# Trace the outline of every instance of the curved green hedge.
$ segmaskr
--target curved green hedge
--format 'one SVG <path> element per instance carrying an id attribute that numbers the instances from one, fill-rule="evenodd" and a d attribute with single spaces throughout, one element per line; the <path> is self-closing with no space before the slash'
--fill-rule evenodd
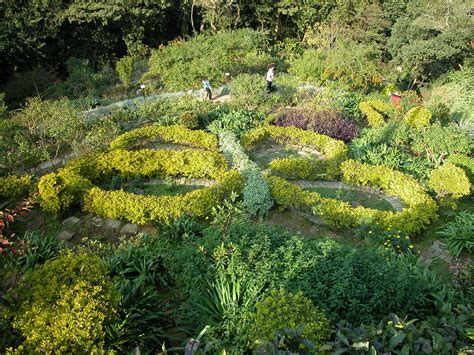
<path id="1" fill-rule="evenodd" d="M 384 227 L 409 233 L 418 233 L 437 218 L 437 206 L 434 200 L 430 197 L 419 183 L 411 177 L 384 166 L 373 166 L 349 160 L 341 164 L 344 182 L 360 186 L 370 186 L 379 188 L 389 194 L 399 197 L 407 206 L 400 212 L 383 211 L 360 206 L 353 208 L 349 203 L 329 198 L 322 198 L 318 193 L 305 191 L 298 187 L 278 177 L 272 176 L 267 177 L 272 194 L 277 204 L 285 208 L 293 208 L 305 211 L 320 217 L 324 222 L 333 227 L 357 227 L 365 224 L 376 223 Z"/>
<path id="2" fill-rule="evenodd" d="M 166 222 L 183 214 L 192 214 L 198 216 L 203 216 L 210 212 L 211 208 L 233 191 L 240 192 L 243 186 L 242 177 L 235 171 L 227 172 L 227 164 L 223 156 L 217 152 L 217 137 L 201 131 L 191 131 L 181 126 L 170 126 L 168 127 L 147 127 L 129 132 L 113 142 L 111 152 L 91 154 L 68 162 L 65 167 L 42 177 L 38 185 L 41 207 L 46 211 L 56 214 L 74 205 L 82 205 L 83 209 L 105 217 L 126 219 L 135 223 L 143 224 L 156 220 Z M 158 197 L 137 195 L 123 191 L 105 191 L 96 186 L 115 175 L 120 175 L 131 178 L 138 176 L 147 177 L 167 177 L 206 178 L 214 179 L 220 182 L 218 185 L 190 192 L 183 195 Z M 181 143 L 185 142 L 210 149 L 188 149 L 174 150 L 158 149 L 125 150 L 118 147 L 132 146 L 140 140 L 155 137 L 158 133 L 161 139 Z"/>
<path id="3" fill-rule="evenodd" d="M 211 211 L 212 207 L 230 195 L 232 191 L 239 192 L 243 187 L 244 181 L 240 174 L 236 171 L 232 171 L 227 173 L 219 179 L 220 184 L 206 188 L 192 191 L 183 195 L 169 196 L 144 196 L 126 192 L 122 190 L 116 191 L 106 191 L 96 187 L 88 190 L 84 193 L 82 204 L 85 211 L 91 212 L 104 217 L 118 219 L 125 219 L 138 224 L 146 224 L 155 221 L 166 223 L 173 219 L 178 218 L 183 215 L 190 215 L 198 217 L 203 217 L 208 216 Z"/>
<path id="4" fill-rule="evenodd" d="M 269 166 L 274 174 L 290 179 L 333 179 L 340 175 L 340 163 L 347 159 L 347 147 L 344 142 L 312 131 L 308 131 L 294 127 L 282 127 L 267 125 L 250 131 L 241 137 L 242 143 L 245 149 L 250 150 L 266 139 L 271 138 L 282 144 L 310 148 L 316 150 L 325 156 L 326 159 L 320 160 L 300 157 L 277 159 L 273 160 Z"/>
<path id="5" fill-rule="evenodd" d="M 154 139 L 159 139 L 165 142 L 188 145 L 192 147 L 206 149 L 214 151 L 218 151 L 218 142 L 216 136 L 203 131 L 191 130 L 183 125 L 173 125 L 169 126 L 149 126 L 140 128 L 124 133 L 113 140 L 110 144 L 110 149 L 131 149 L 135 148 L 137 144 L 143 144 Z"/>

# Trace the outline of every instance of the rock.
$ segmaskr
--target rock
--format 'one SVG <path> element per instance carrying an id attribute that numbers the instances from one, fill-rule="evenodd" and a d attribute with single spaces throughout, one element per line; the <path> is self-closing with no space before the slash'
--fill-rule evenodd
<path id="1" fill-rule="evenodd" d="M 149 234 L 155 234 L 157 231 L 158 230 L 154 227 L 150 225 L 145 225 L 140 228 L 140 233 Z"/>
<path id="2" fill-rule="evenodd" d="M 114 231 L 114 232 L 118 232 L 120 229 L 121 223 L 119 220 L 111 219 L 107 219 L 105 223 L 105 227 Z"/>
<path id="3" fill-rule="evenodd" d="M 71 216 L 63 221 L 62 224 L 66 226 L 71 228 L 76 226 L 80 221 L 80 219 L 74 216 Z"/>
<path id="4" fill-rule="evenodd" d="M 67 241 L 71 240 L 74 236 L 74 233 L 64 230 L 58 234 L 57 239 L 60 241 Z"/>
<path id="5" fill-rule="evenodd" d="M 103 225 L 104 221 L 101 217 L 95 216 L 91 218 L 91 222 L 93 226 L 97 227 L 101 227 Z"/>
<path id="6" fill-rule="evenodd" d="M 132 236 L 137 234 L 138 232 L 138 225 L 134 224 L 127 223 L 121 228 L 120 233 L 121 235 L 125 235 Z"/>

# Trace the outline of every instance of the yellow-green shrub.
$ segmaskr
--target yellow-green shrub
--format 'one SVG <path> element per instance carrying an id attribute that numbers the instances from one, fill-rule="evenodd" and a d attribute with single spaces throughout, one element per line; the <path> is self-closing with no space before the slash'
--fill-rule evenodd
<path id="1" fill-rule="evenodd" d="M 446 162 L 452 163 L 457 166 L 463 169 L 469 178 L 472 185 L 473 183 L 474 185 L 474 159 L 466 155 L 460 154 L 451 154 L 446 160 Z"/>
<path id="2" fill-rule="evenodd" d="M 347 147 L 344 142 L 312 131 L 303 130 L 296 127 L 281 127 L 268 125 L 251 130 L 241 137 L 244 148 L 249 150 L 254 148 L 260 143 L 266 139 L 271 138 L 282 144 L 313 149 L 324 155 L 325 159 L 321 160 L 317 160 L 313 158 L 294 158 L 276 159 L 269 164 L 273 173 L 289 178 L 319 179 L 323 178 L 328 179 L 333 179 L 339 175 L 339 166 L 341 162 L 347 159 Z"/>
<path id="3" fill-rule="evenodd" d="M 171 126 L 151 126 L 139 128 L 125 133 L 113 140 L 110 144 L 110 149 L 132 149 L 138 145 L 142 145 L 149 141 L 156 139 L 159 139 L 165 142 L 188 145 L 192 147 L 212 150 L 217 152 L 218 148 L 218 142 L 216 136 L 213 135 L 200 130 L 191 130 L 183 125 L 173 125 Z"/>
<path id="4" fill-rule="evenodd" d="M 19 308 L 14 310 L 15 315 L 13 325 L 25 339 L 21 347 L 24 353 L 102 353 L 104 344 L 105 332 L 104 326 L 107 319 L 113 318 L 115 313 L 115 298 L 111 282 L 99 257 L 81 253 L 64 255 L 54 260 L 48 261 L 42 266 L 27 274 L 18 291 L 19 299 Z"/>
<path id="5" fill-rule="evenodd" d="M 71 161 L 63 168 L 59 169 L 57 173 L 53 173 L 46 175 L 41 178 L 38 186 L 41 206 L 45 211 L 56 214 L 74 204 L 78 204 L 85 191 L 93 187 L 93 183 L 98 183 L 114 175 L 119 174 L 129 177 L 141 176 L 145 177 L 162 176 L 181 176 L 189 178 L 219 178 L 226 170 L 226 163 L 221 154 L 204 150 L 151 150 L 147 149 L 136 151 L 129 151 L 117 149 L 107 153 L 95 154 Z"/>
<path id="6" fill-rule="evenodd" d="M 66 168 L 59 169 L 57 173 L 51 173 L 44 176 L 40 179 L 38 186 L 40 207 L 45 211 L 53 214 L 57 214 L 62 211 L 79 202 L 82 195 L 86 190 L 92 187 L 92 183 L 87 179 Z"/>
<path id="7" fill-rule="evenodd" d="M 446 163 L 432 171 L 428 183 L 429 187 L 435 191 L 440 198 L 450 196 L 458 198 L 469 194 L 471 185 L 469 180 L 464 170 L 451 163 Z"/>
<path id="8" fill-rule="evenodd" d="M 368 122 L 369 126 L 374 127 L 378 127 L 382 125 L 385 121 L 384 117 L 392 108 L 391 104 L 380 100 L 372 100 L 360 102 L 358 106 L 360 111 L 367 117 Z"/>
<path id="9" fill-rule="evenodd" d="M 189 149 L 177 150 L 156 150 L 146 149 L 135 151 L 130 151 L 118 149 L 110 152 L 97 155 L 96 162 L 96 169 L 105 175 L 118 174 L 130 177 L 137 176 L 149 177 L 156 176 L 180 176 L 192 178 L 202 178 L 206 177 L 215 178 L 222 174 L 226 169 L 227 165 L 222 155 L 216 152 L 211 152 L 204 150 Z"/>
<path id="10" fill-rule="evenodd" d="M 406 114 L 405 113 L 404 120 L 405 122 L 413 126 L 418 127 L 428 126 L 430 123 L 432 115 L 430 111 L 426 108 L 424 107 L 419 106 L 411 108 Z"/>
<path id="11" fill-rule="evenodd" d="M 240 192 L 243 187 L 244 181 L 242 177 L 235 171 L 231 171 L 222 177 L 219 185 L 193 191 L 183 195 L 169 196 L 144 196 L 126 192 L 122 190 L 118 191 L 106 191 L 96 187 L 92 188 L 84 195 L 83 202 L 83 209 L 104 217 L 118 219 L 125 219 L 138 224 L 146 224 L 155 221 L 166 222 L 184 215 L 191 215 L 199 217 L 203 217 L 208 215 L 213 207 L 225 198 L 229 196 L 232 191 Z"/>
<path id="12" fill-rule="evenodd" d="M 385 228 L 391 228 L 409 233 L 417 233 L 436 218 L 437 206 L 435 202 L 413 178 L 384 166 L 372 166 L 350 160 L 340 164 L 344 179 L 348 183 L 360 186 L 370 186 L 380 188 L 389 194 L 397 196 L 408 205 L 400 212 L 395 212 L 372 209 L 361 206 L 354 208 L 348 203 L 339 200 L 321 197 L 318 193 L 305 191 L 298 187 L 276 176 L 266 177 L 275 202 L 284 208 L 292 208 L 311 213 L 320 217 L 326 223 L 332 227 L 354 227 L 375 222 Z"/>
<path id="13" fill-rule="evenodd" d="M 330 323 L 325 314 L 314 305 L 311 300 L 303 296 L 301 292 L 296 294 L 288 293 L 283 290 L 272 290 L 269 296 L 256 305 L 255 322 L 253 330 L 253 336 L 256 347 L 273 340 L 277 331 L 281 331 L 286 328 L 297 329 L 304 326 L 302 334 L 305 338 L 309 339 L 315 346 L 323 346 L 333 331 Z"/>
<path id="14" fill-rule="evenodd" d="M 22 176 L 10 175 L 12 176 L 0 177 L 0 198 L 8 198 L 19 197 L 26 194 L 33 186 L 32 175 L 26 175 Z"/>

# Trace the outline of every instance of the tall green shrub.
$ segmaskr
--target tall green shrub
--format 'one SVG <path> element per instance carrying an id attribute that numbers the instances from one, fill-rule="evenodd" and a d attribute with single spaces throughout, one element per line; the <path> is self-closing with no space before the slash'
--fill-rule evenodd
<path id="1" fill-rule="evenodd" d="M 133 79 L 134 65 L 135 60 L 134 57 L 130 56 L 126 56 L 122 58 L 116 63 L 116 70 L 120 78 L 120 79 L 125 87 L 130 87 Z"/>

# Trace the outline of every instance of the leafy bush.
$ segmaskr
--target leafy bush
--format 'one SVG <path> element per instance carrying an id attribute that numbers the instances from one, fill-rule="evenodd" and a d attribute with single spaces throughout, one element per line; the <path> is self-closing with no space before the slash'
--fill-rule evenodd
<path id="1" fill-rule="evenodd" d="M 243 202 L 242 204 L 246 212 L 251 216 L 265 216 L 273 205 L 273 203 L 268 186 L 261 172 L 256 164 L 250 160 L 243 150 L 236 138 L 235 135 L 230 132 L 224 132 L 219 135 L 221 148 L 224 154 L 241 173 L 246 180 L 246 183 L 243 189 Z"/>
<path id="2" fill-rule="evenodd" d="M 81 195 L 88 189 L 92 187 L 91 182 L 85 178 L 68 169 L 59 169 L 57 173 L 51 173 L 46 175 L 41 178 L 38 184 L 39 199 L 40 205 L 43 210 L 52 214 L 58 214 L 60 211 L 68 209 L 71 205 L 79 203 Z"/>
<path id="3" fill-rule="evenodd" d="M 32 182 L 33 177 L 30 175 L 19 176 L 13 175 L 4 177 L 0 177 L 0 197 L 5 198 L 20 197 L 25 195 L 33 186 L 33 180 Z"/>
<path id="4" fill-rule="evenodd" d="M 391 111 L 392 107 L 389 103 L 378 100 L 373 100 L 367 101 L 360 102 L 358 106 L 360 110 L 367 118 L 369 126 L 374 127 L 379 127 L 385 122 L 385 118 L 388 114 Z"/>
<path id="5" fill-rule="evenodd" d="M 146 146 L 147 142 L 152 142 L 159 139 L 165 142 L 170 142 L 178 144 L 182 144 L 197 148 L 208 149 L 217 152 L 218 146 L 217 138 L 213 135 L 202 131 L 193 131 L 182 125 L 160 126 L 153 125 L 132 130 L 121 135 L 112 141 L 110 144 L 110 149 L 133 149 L 142 146 Z"/>
<path id="6" fill-rule="evenodd" d="M 18 293 L 20 297 L 18 309 L 13 310 L 15 315 L 13 326 L 24 336 L 25 340 L 19 350 L 30 352 L 90 352 L 103 351 L 105 333 L 104 324 L 114 316 L 115 298 L 110 280 L 106 275 L 106 271 L 98 257 L 84 254 L 68 254 L 51 261 L 47 261 L 44 265 L 27 274 Z"/>
<path id="7" fill-rule="evenodd" d="M 403 119 L 409 124 L 416 127 L 428 126 L 430 123 L 431 117 L 431 113 L 427 108 L 417 106 L 419 107 L 414 107 L 409 110 L 405 115 Z"/>
<path id="8" fill-rule="evenodd" d="M 321 346 L 328 340 L 332 331 L 330 323 L 323 312 L 313 305 L 311 301 L 300 293 L 292 294 L 282 290 L 277 291 L 273 289 L 264 300 L 256 304 L 255 322 L 253 332 L 253 336 L 256 342 L 257 347 L 272 339 L 276 332 L 288 328 L 303 328 L 302 336 L 310 340 L 316 346 Z"/>
<path id="9" fill-rule="evenodd" d="M 472 111 L 472 94 L 471 90 L 474 76 L 474 68 L 471 66 L 467 66 L 461 70 L 454 71 L 439 79 L 433 84 L 433 89 L 427 104 L 429 108 L 436 113 L 439 112 L 443 117 L 445 112 L 450 119 L 457 121 L 464 119 L 474 121 L 474 117 Z"/>
<path id="10" fill-rule="evenodd" d="M 452 212 L 451 215 L 455 219 L 441 227 L 437 233 L 446 239 L 448 247 L 454 256 L 458 257 L 463 250 L 465 250 L 471 254 L 474 249 L 474 213 L 470 211 L 462 211 L 458 212 Z"/>
<path id="11" fill-rule="evenodd" d="M 469 195 L 471 186 L 470 182 L 463 169 L 460 168 L 451 163 L 446 163 L 432 171 L 428 184 L 430 188 L 434 190 L 440 198 L 451 196 L 455 198 L 461 197 L 465 195 Z"/>
<path id="12" fill-rule="evenodd" d="M 125 87 L 130 87 L 132 82 L 133 77 L 134 67 L 135 58 L 132 56 L 123 56 L 116 64 L 116 70 L 119 77 Z"/>
<path id="13" fill-rule="evenodd" d="M 443 160 L 452 154 L 469 154 L 474 144 L 465 131 L 453 124 L 444 127 L 438 124 L 434 124 L 427 127 L 423 127 L 413 132 L 413 142 L 411 146 L 414 153 L 416 154 L 423 155 L 431 162 L 437 166 L 440 165 Z"/>
<path id="14" fill-rule="evenodd" d="M 205 76 L 215 86 L 223 84 L 225 79 L 224 73 L 228 72 L 234 77 L 241 73 L 256 72 L 265 72 L 267 65 L 273 60 L 267 52 L 266 38 L 263 33 L 247 29 L 232 31 L 223 31 L 212 36 L 198 35 L 185 42 L 178 41 L 157 50 L 153 50 L 149 63 L 149 71 L 144 78 L 160 77 L 167 88 L 176 90 L 198 87 Z"/>
<path id="15" fill-rule="evenodd" d="M 255 147 L 266 139 L 271 138 L 285 145 L 303 147 L 316 150 L 325 156 L 325 160 L 307 159 L 309 158 L 277 159 L 273 160 L 270 165 L 272 172 L 289 178 L 314 179 L 321 179 L 321 175 L 325 179 L 332 179 L 336 177 L 340 174 L 339 164 L 347 158 L 347 148 L 344 142 L 311 131 L 307 131 L 294 127 L 280 127 L 267 125 L 250 131 L 243 135 L 241 140 L 245 149 L 251 149 Z"/>
<path id="16" fill-rule="evenodd" d="M 80 142 L 73 142 L 72 145 L 73 151 L 76 156 L 81 156 L 86 154 L 90 154 L 96 152 L 105 151 L 109 145 L 111 141 L 117 137 L 120 133 L 120 126 L 111 119 L 105 119 L 94 123 L 91 126 L 88 133 L 85 136 Z"/>
<path id="17" fill-rule="evenodd" d="M 352 41 L 336 41 L 335 45 L 329 51 L 321 49 L 310 49 L 304 52 L 302 56 L 293 60 L 289 69 L 290 74 L 298 76 L 301 80 L 319 83 L 329 80 L 337 81 L 344 85 L 352 91 L 367 91 L 372 87 L 380 85 L 382 81 L 380 69 L 376 63 L 377 52 L 372 47 Z"/>
<path id="18" fill-rule="evenodd" d="M 473 183 L 474 185 L 474 159 L 466 155 L 458 154 L 451 154 L 445 161 L 453 164 L 463 169 L 469 178 L 472 185 Z"/>
<path id="19" fill-rule="evenodd" d="M 297 109 L 285 109 L 278 113 L 274 120 L 275 125 L 284 127 L 293 126 L 303 129 L 309 129 L 324 135 L 347 142 L 353 139 L 357 135 L 358 129 L 354 122 L 344 118 L 339 112 L 333 111 L 326 111 L 312 112 L 307 110 Z"/>
<path id="20" fill-rule="evenodd" d="M 215 110 L 211 111 L 207 114 L 210 120 L 212 120 L 207 127 L 212 133 L 217 134 L 226 131 L 230 131 L 239 136 L 244 132 L 261 124 L 264 119 L 264 115 L 257 112 L 238 109 L 230 109 L 226 107 L 219 107 Z"/>
<path id="21" fill-rule="evenodd" d="M 274 86 L 277 87 L 277 91 L 271 94 L 267 94 L 265 78 L 262 74 L 241 74 L 232 80 L 230 85 L 231 93 L 231 102 L 235 107 L 244 108 L 248 110 L 254 110 L 267 111 L 271 110 L 274 105 L 288 105 L 293 103 L 296 93 L 294 88 L 290 86 L 276 85 L 274 81 Z"/>

